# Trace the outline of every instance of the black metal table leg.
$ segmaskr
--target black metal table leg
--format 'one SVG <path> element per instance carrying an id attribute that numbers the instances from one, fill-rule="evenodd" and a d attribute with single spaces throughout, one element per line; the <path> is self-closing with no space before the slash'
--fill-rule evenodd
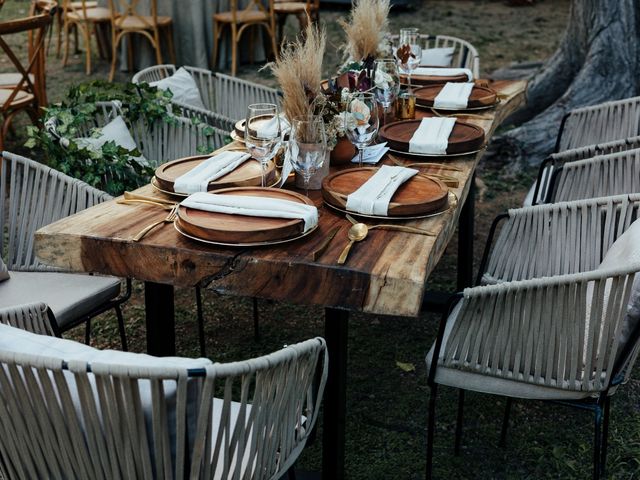
<path id="1" fill-rule="evenodd" d="M 146 321 L 147 349 L 148 354 L 158 356 L 171 356 L 175 355 L 175 329 L 174 306 L 174 290 L 173 286 L 151 282 L 145 282 L 145 299 Z"/>
<path id="2" fill-rule="evenodd" d="M 474 242 L 474 230 L 475 196 L 476 191 L 475 182 L 475 172 L 472 178 L 469 192 L 461 211 L 459 219 L 458 238 L 457 288 L 459 292 L 465 288 L 473 285 L 473 262 L 474 254 L 473 250 Z"/>
<path id="3" fill-rule="evenodd" d="M 323 480 L 340 480 L 344 478 L 345 440 L 346 406 L 347 343 L 348 321 L 350 315 L 347 311 L 330 308 L 325 308 L 325 336 L 329 358 L 328 377 L 324 397 L 323 420 L 323 443 L 322 476 Z"/>

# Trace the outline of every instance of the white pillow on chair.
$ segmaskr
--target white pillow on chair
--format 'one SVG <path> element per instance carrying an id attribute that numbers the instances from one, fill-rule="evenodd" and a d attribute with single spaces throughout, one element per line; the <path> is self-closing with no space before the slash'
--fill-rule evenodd
<path id="1" fill-rule="evenodd" d="M 79 147 L 94 150 L 99 150 L 103 145 L 109 141 L 113 141 L 117 145 L 128 150 L 136 150 L 138 147 L 129 130 L 123 118 L 119 115 L 106 125 L 100 129 L 100 135 L 94 138 L 90 137 L 76 138 L 75 140 Z M 136 161 L 143 166 L 148 166 L 148 162 L 144 156 L 141 155 L 137 157 L 131 157 L 131 159 Z"/>
<path id="2" fill-rule="evenodd" d="M 4 262 L 0 256 L 0 282 L 4 281 L 9 279 L 10 277 L 7 266 Z"/>
<path id="3" fill-rule="evenodd" d="M 171 76 L 155 82 L 151 82 L 149 86 L 154 86 L 162 90 L 169 90 L 173 95 L 172 99 L 177 102 L 204 110 L 207 109 L 202 100 L 199 89 L 192 75 L 185 69 L 181 67 Z"/>
<path id="4" fill-rule="evenodd" d="M 456 47 L 443 47 L 441 48 L 432 48 L 423 50 L 420 64 L 421 66 L 440 67 L 450 67 L 452 62 L 452 58 Z"/>

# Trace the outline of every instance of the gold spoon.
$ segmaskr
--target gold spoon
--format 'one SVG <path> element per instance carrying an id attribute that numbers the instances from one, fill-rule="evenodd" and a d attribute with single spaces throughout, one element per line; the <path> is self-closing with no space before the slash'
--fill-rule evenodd
<path id="1" fill-rule="evenodd" d="M 359 225 L 364 225 L 369 230 L 378 229 L 395 231 L 399 231 L 407 233 L 414 233 L 429 236 L 435 236 L 435 234 L 421 228 L 404 225 L 384 224 L 378 224 L 371 226 L 366 225 L 359 222 L 353 217 L 349 214 L 346 214 L 346 217 L 354 226 Z"/>
<path id="2" fill-rule="evenodd" d="M 368 228 L 366 224 L 361 223 L 357 223 L 352 225 L 348 232 L 349 243 L 347 245 L 343 250 L 340 255 L 338 259 L 337 263 L 341 265 L 345 263 L 348 255 L 354 243 L 361 241 L 365 239 L 368 233 Z"/>

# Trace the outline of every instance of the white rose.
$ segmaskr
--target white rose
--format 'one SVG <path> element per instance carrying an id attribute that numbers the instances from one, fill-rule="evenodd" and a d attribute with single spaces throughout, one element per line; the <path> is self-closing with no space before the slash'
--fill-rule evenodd
<path id="1" fill-rule="evenodd" d="M 376 69 L 375 76 L 375 82 L 376 86 L 382 89 L 389 89 L 394 83 L 393 78 L 387 73 Z"/>
<path id="2" fill-rule="evenodd" d="M 355 120 L 357 126 L 362 126 L 368 124 L 371 114 L 369 107 L 363 102 L 361 100 L 355 99 L 351 104 L 350 109 L 353 116 Z"/>

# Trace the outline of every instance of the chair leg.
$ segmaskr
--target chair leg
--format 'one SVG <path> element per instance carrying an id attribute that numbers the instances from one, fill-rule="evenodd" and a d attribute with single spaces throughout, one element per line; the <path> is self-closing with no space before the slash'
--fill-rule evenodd
<path id="1" fill-rule="evenodd" d="M 454 455 L 458 456 L 460 453 L 461 440 L 464 416 L 464 402 L 465 392 L 463 389 L 459 389 L 458 402 L 458 409 L 457 414 L 455 435 L 454 448 Z"/>
<path id="2" fill-rule="evenodd" d="M 116 66 L 118 57 L 117 52 L 118 44 L 121 38 L 121 35 L 116 35 L 115 28 L 112 32 L 112 55 L 110 72 L 109 77 L 109 82 L 113 82 L 115 74 Z"/>
<path id="3" fill-rule="evenodd" d="M 214 72 L 217 70 L 216 65 L 218 52 L 220 33 L 222 33 L 218 30 L 222 29 L 214 19 L 213 26 L 213 34 L 214 40 L 212 54 L 211 64 L 211 68 Z"/>
<path id="4" fill-rule="evenodd" d="M 237 46 L 238 38 L 237 26 L 234 22 L 231 25 L 232 37 L 231 35 L 232 49 L 232 64 L 231 75 L 236 76 L 238 60 L 238 44 Z"/>
<path id="5" fill-rule="evenodd" d="M 171 63 L 175 65 L 176 63 L 176 56 L 174 43 L 173 36 L 173 29 L 172 25 L 169 25 L 166 30 L 167 39 L 169 52 L 169 56 L 171 60 Z"/>
<path id="6" fill-rule="evenodd" d="M 254 63 L 254 58 L 255 36 L 256 32 L 255 31 L 257 27 L 250 27 L 249 30 L 249 62 L 252 66 Z"/>
<path id="7" fill-rule="evenodd" d="M 601 460 L 602 450 L 601 446 L 602 434 L 602 408 L 599 400 L 594 413 L 595 420 L 594 423 L 594 437 L 593 460 L 593 479 L 596 480 L 600 479 L 601 467 Z"/>
<path id="8" fill-rule="evenodd" d="M 437 384 L 430 386 L 430 395 L 428 412 L 427 435 L 427 444 L 426 467 L 426 479 L 429 480 L 433 477 L 433 448 L 435 428 L 435 416 L 436 406 Z"/>
<path id="9" fill-rule="evenodd" d="M 85 327 L 85 343 L 86 345 L 90 345 L 91 330 L 91 320 L 90 318 L 86 320 Z"/>
<path id="10" fill-rule="evenodd" d="M 86 56 L 86 63 L 85 67 L 86 75 L 91 75 L 91 54 L 92 56 L 91 47 L 91 33 L 89 25 L 83 24 L 81 28 L 82 28 L 82 32 L 85 44 Z"/>
<path id="11" fill-rule="evenodd" d="M 196 298 L 197 314 L 198 331 L 200 352 L 200 357 L 206 357 L 206 347 L 204 325 L 204 318 L 202 302 L 202 297 L 201 290 L 200 286 L 196 286 L 195 289 Z"/>
<path id="12" fill-rule="evenodd" d="M 509 419 L 512 405 L 513 401 L 513 397 L 506 397 L 506 401 L 504 414 L 503 419 L 499 444 L 500 447 L 506 447 L 506 440 L 509 423 Z"/>
<path id="13" fill-rule="evenodd" d="M 253 310 L 254 332 L 254 339 L 256 342 L 260 340 L 259 318 L 258 299 L 254 297 L 253 300 Z"/>
<path id="14" fill-rule="evenodd" d="M 134 54 L 133 43 L 134 35 L 132 34 L 128 34 L 126 39 L 127 47 L 127 61 L 128 71 L 129 73 L 133 72 L 134 68 Z"/>
<path id="15" fill-rule="evenodd" d="M 606 478 L 606 465 L 608 445 L 608 436 L 610 417 L 610 400 L 611 396 L 607 395 L 604 402 L 604 416 L 603 423 L 602 440 L 601 457 L 600 472 L 601 478 Z"/>
<path id="16" fill-rule="evenodd" d="M 64 46 L 63 67 L 67 66 L 69 53 L 70 43 L 70 37 L 69 24 L 65 21 L 63 28 L 64 32 L 64 42 L 65 42 Z"/>
<path id="17" fill-rule="evenodd" d="M 114 308 L 116 314 L 119 334 L 120 335 L 121 345 L 124 352 L 128 351 L 128 346 L 127 342 L 125 324 L 120 305 L 116 305 Z"/>
<path id="18" fill-rule="evenodd" d="M 294 466 L 291 466 L 288 470 L 287 472 L 288 480 L 296 480 L 296 476 Z"/>

